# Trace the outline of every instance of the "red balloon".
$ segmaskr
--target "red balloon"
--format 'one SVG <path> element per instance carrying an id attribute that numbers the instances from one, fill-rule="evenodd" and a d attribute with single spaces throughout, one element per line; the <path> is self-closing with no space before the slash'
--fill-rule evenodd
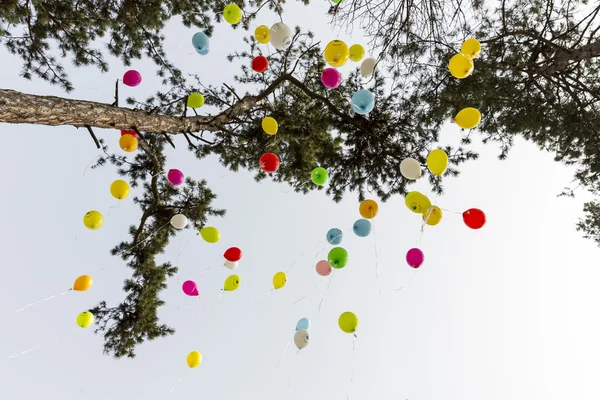
<path id="1" fill-rule="evenodd" d="M 121 130 L 121 136 L 126 135 L 124 134 L 129 134 L 133 136 L 133 137 L 137 139 L 138 138 L 138 134 L 135 131 L 131 130 Z"/>
<path id="2" fill-rule="evenodd" d="M 225 251 L 224 256 L 225 259 L 231 262 L 235 262 L 239 261 L 242 257 L 242 250 L 236 247 L 231 247 Z"/>
<path id="3" fill-rule="evenodd" d="M 462 214 L 464 222 L 469 228 L 474 229 L 479 229 L 485 225 L 486 221 L 486 216 L 484 212 L 476 208 L 472 208 L 467 210 Z"/>
<path id="4" fill-rule="evenodd" d="M 276 172 L 280 165 L 280 161 L 278 156 L 272 153 L 265 153 L 260 159 L 260 166 L 262 170 L 268 173 L 271 173 Z"/>
<path id="5" fill-rule="evenodd" d="M 268 62 L 267 58 L 261 55 L 255 57 L 252 62 L 252 69 L 256 72 L 257 72 L 261 73 L 266 71 L 268 67 Z"/>

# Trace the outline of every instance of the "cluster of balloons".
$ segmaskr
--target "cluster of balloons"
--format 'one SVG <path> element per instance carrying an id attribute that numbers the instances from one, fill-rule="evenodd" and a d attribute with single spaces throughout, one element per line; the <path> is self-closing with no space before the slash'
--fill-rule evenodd
<path id="1" fill-rule="evenodd" d="M 260 25 L 255 29 L 254 36 L 258 43 L 263 44 L 271 43 L 277 50 L 285 50 L 291 45 L 293 37 L 293 32 L 291 28 L 282 22 L 278 22 L 271 26 L 271 28 L 265 25 Z"/>
<path id="2" fill-rule="evenodd" d="M 308 318 L 301 318 L 297 323 L 296 327 L 296 331 L 294 335 L 294 342 L 298 349 L 300 350 L 306 347 L 309 343 L 310 336 L 308 330 L 310 326 L 310 322 Z"/>
<path id="3" fill-rule="evenodd" d="M 471 75 L 474 69 L 474 64 L 473 60 L 479 56 L 481 49 L 481 45 L 479 41 L 474 38 L 467 39 L 462 45 L 460 53 L 453 56 L 450 60 L 449 65 L 449 69 L 452 76 L 458 79 L 463 79 Z"/>

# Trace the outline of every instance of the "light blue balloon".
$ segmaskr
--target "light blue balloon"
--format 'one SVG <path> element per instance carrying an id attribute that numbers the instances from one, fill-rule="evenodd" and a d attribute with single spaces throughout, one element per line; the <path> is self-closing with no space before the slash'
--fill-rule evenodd
<path id="1" fill-rule="evenodd" d="M 327 233 L 327 240 L 330 244 L 334 245 L 338 245 L 341 244 L 342 240 L 343 234 L 341 230 L 336 228 L 331 228 Z"/>
<path id="2" fill-rule="evenodd" d="M 353 110 L 358 114 L 362 115 L 366 115 L 372 111 L 374 107 L 375 99 L 374 94 L 367 90 L 363 89 L 354 93 L 351 101 Z"/>
<path id="3" fill-rule="evenodd" d="M 296 331 L 300 330 L 301 329 L 309 329 L 310 323 L 309 319 L 305 318 L 301 318 L 297 323 L 296 327 Z"/>
<path id="4" fill-rule="evenodd" d="M 353 230 L 356 235 L 360 237 L 365 237 L 369 235 L 371 231 L 372 227 L 371 222 L 365 219 L 360 219 L 355 222 L 353 226 Z"/>
<path id="5" fill-rule="evenodd" d="M 208 54 L 209 48 L 209 39 L 207 35 L 203 32 L 198 32 L 193 36 L 192 41 L 192 43 L 194 47 L 199 54 L 204 55 Z"/>

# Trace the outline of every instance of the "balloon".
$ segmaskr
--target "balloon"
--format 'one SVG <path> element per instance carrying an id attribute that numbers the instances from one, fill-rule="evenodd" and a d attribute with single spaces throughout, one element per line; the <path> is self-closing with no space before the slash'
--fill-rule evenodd
<path id="1" fill-rule="evenodd" d="M 175 186 L 178 186 L 184 183 L 184 175 L 180 170 L 176 169 L 170 169 L 167 174 L 167 178 L 170 183 Z"/>
<path id="2" fill-rule="evenodd" d="M 77 316 L 76 321 L 77 325 L 81 327 L 82 328 L 87 328 L 94 324 L 95 320 L 94 316 L 91 312 L 87 311 L 86 311 L 81 313 Z"/>
<path id="3" fill-rule="evenodd" d="M 429 154 L 427 158 L 427 165 L 431 173 L 435 175 L 440 176 L 444 173 L 448 165 L 448 156 L 444 150 L 438 149 L 433 149 Z"/>
<path id="4" fill-rule="evenodd" d="M 227 291 L 232 291 L 236 290 L 239 286 L 240 282 L 240 280 L 239 276 L 235 275 L 230 275 L 232 276 L 227 277 L 224 283 L 224 290 Z"/>
<path id="5" fill-rule="evenodd" d="M 127 70 L 123 76 L 122 80 L 125 85 L 132 87 L 138 86 L 141 82 L 142 81 L 142 77 L 140 73 L 138 71 L 134 70 Z"/>
<path id="6" fill-rule="evenodd" d="M 406 179 L 415 180 L 419 179 L 421 176 L 421 167 L 419 163 L 416 159 L 410 157 L 403 160 L 400 164 L 400 172 Z"/>
<path id="7" fill-rule="evenodd" d="M 186 360 L 187 364 L 190 368 L 195 368 L 199 366 L 201 364 L 202 360 L 202 356 L 200 352 L 196 351 L 191 351 L 188 355 Z"/>
<path id="8" fill-rule="evenodd" d="M 272 45 L 278 50 L 282 50 L 286 49 L 291 45 L 293 37 L 293 32 L 288 26 L 281 22 L 273 24 L 270 30 L 270 40 Z"/>
<path id="9" fill-rule="evenodd" d="M 199 93 L 190 93 L 192 94 L 188 95 L 187 102 L 187 107 L 189 107 L 195 109 L 199 108 L 203 106 L 205 102 L 205 99 L 203 95 Z"/>
<path id="10" fill-rule="evenodd" d="M 236 247 L 231 247 L 225 251 L 224 256 L 225 259 L 232 262 L 236 262 L 240 260 L 242 257 L 242 250 Z"/>
<path id="11" fill-rule="evenodd" d="M 133 137 L 137 139 L 139 137 L 137 133 L 133 130 L 121 130 L 121 136 L 128 134 L 133 136 Z"/>
<path id="12" fill-rule="evenodd" d="M 369 200 L 365 200 L 360 204 L 359 208 L 359 212 L 362 217 L 366 219 L 371 219 L 375 217 L 377 215 L 378 211 L 378 203 L 373 200 L 367 199 Z"/>
<path id="13" fill-rule="evenodd" d="M 239 6 L 233 3 L 230 3 L 225 6 L 223 10 L 223 14 L 225 21 L 232 25 L 235 25 L 239 23 L 242 19 L 242 11 Z"/>
<path id="14" fill-rule="evenodd" d="M 176 214 L 171 218 L 170 223 L 175 229 L 179 229 L 180 230 L 185 228 L 188 224 L 188 218 L 183 214 Z"/>
<path id="15" fill-rule="evenodd" d="M 343 0 L 331 0 L 332 2 L 332 3 L 336 4 L 340 4 Z"/>
<path id="16" fill-rule="evenodd" d="M 437 206 L 432 206 L 432 207 L 428 209 L 422 214 L 423 218 L 427 225 L 434 226 L 438 224 L 441 220 L 443 215 L 441 209 Z"/>
<path id="17" fill-rule="evenodd" d="M 132 152 L 136 150 L 138 146 L 138 140 L 133 136 L 129 134 L 126 134 L 121 136 L 119 140 L 119 144 L 122 150 L 126 152 Z"/>
<path id="18" fill-rule="evenodd" d="M 360 237 L 365 237 L 369 235 L 371 231 L 371 223 L 366 219 L 360 219 L 355 222 L 353 226 L 353 230 L 356 235 Z"/>
<path id="19" fill-rule="evenodd" d="M 268 60 L 265 56 L 259 55 L 253 59 L 251 66 L 254 71 L 257 72 L 261 73 L 266 71 L 268 67 Z"/>
<path id="20" fill-rule="evenodd" d="M 463 43 L 461 47 L 461 53 L 466 56 L 472 59 L 475 58 L 479 57 L 479 56 L 481 49 L 481 45 L 479 41 L 477 39 L 473 38 L 469 38 L 464 42 Z"/>
<path id="21" fill-rule="evenodd" d="M 405 198 L 405 203 L 408 208 L 413 212 L 421 214 L 431 208 L 431 203 L 428 197 L 417 191 L 413 191 L 408 193 Z"/>
<path id="22" fill-rule="evenodd" d="M 327 237 L 326 237 L 328 242 L 333 245 L 338 245 L 342 242 L 343 234 L 341 230 L 336 228 L 331 228 L 327 233 Z"/>
<path id="23" fill-rule="evenodd" d="M 459 79 L 463 79 L 469 76 L 473 72 L 474 66 L 472 59 L 464 55 L 459 53 L 452 57 L 449 63 L 449 69 L 452 76 Z"/>
<path id="24" fill-rule="evenodd" d="M 316 265 L 316 270 L 319 275 L 323 276 L 327 276 L 332 273 L 332 268 L 328 261 L 324 260 L 320 260 Z"/>
<path id="25" fill-rule="evenodd" d="M 185 294 L 189 296 L 199 296 L 199 292 L 197 286 L 195 282 L 191 280 L 186 280 L 182 285 L 182 289 Z"/>
<path id="26" fill-rule="evenodd" d="M 203 32 L 198 32 L 193 35 L 192 39 L 192 43 L 194 47 L 199 54 L 207 54 L 209 50 L 210 46 L 209 37 Z"/>
<path id="27" fill-rule="evenodd" d="M 278 124 L 276 120 L 274 118 L 270 117 L 266 117 L 262 120 L 261 124 L 262 128 L 265 132 L 266 133 L 270 135 L 275 135 L 278 131 Z"/>
<path id="28" fill-rule="evenodd" d="M 355 44 L 350 47 L 349 52 L 349 57 L 351 61 L 356 62 L 360 61 L 364 56 L 365 55 L 365 51 L 363 46 L 359 44 Z"/>
<path id="29" fill-rule="evenodd" d="M 321 80 L 324 86 L 329 89 L 333 89 L 338 87 L 341 83 L 342 79 L 342 75 L 337 69 L 333 68 L 327 68 L 323 70 L 321 76 Z"/>
<path id="30" fill-rule="evenodd" d="M 273 285 L 275 289 L 279 289 L 284 287 L 287 281 L 287 277 L 285 273 L 283 272 L 278 272 L 274 275 L 273 280 Z"/>
<path id="31" fill-rule="evenodd" d="M 344 65 L 347 61 L 349 57 L 349 49 L 346 43 L 340 40 L 333 40 L 327 44 L 324 53 L 326 61 L 330 66 L 338 68 Z"/>
<path id="32" fill-rule="evenodd" d="M 344 268 L 348 261 L 348 255 L 347 251 L 343 248 L 339 247 L 333 247 L 328 254 L 328 261 L 331 267 L 338 269 Z"/>
<path id="33" fill-rule="evenodd" d="M 276 172 L 279 167 L 280 163 L 279 157 L 276 155 L 272 153 L 266 153 L 259 159 L 261 169 L 265 172 L 270 173 Z"/>
<path id="34" fill-rule="evenodd" d="M 350 312 L 345 312 L 340 315 L 338 322 L 339 326 L 343 332 L 348 333 L 354 333 L 358 326 L 358 318 L 354 313 Z"/>
<path id="35" fill-rule="evenodd" d="M 471 129 L 476 127 L 480 123 L 481 117 L 481 113 L 475 108 L 471 107 L 467 107 L 459 111 L 459 113 L 455 116 L 454 121 L 458 126 L 464 129 Z"/>
<path id="36" fill-rule="evenodd" d="M 295 332 L 294 337 L 294 342 L 298 349 L 300 350 L 304 348 L 308 345 L 309 341 L 309 334 L 307 330 L 305 329 L 300 329 Z"/>
<path id="37" fill-rule="evenodd" d="M 377 62 L 378 61 L 374 58 L 367 58 L 361 63 L 360 70 L 361 76 L 364 78 L 369 78 L 374 74 Z"/>
<path id="38" fill-rule="evenodd" d="M 307 318 L 301 318 L 297 323 L 296 327 L 296 331 L 300 330 L 301 329 L 305 329 L 305 330 L 309 329 L 310 323 L 309 319 Z"/>
<path id="39" fill-rule="evenodd" d="M 111 195 L 117 199 L 121 200 L 126 198 L 128 196 L 130 189 L 129 185 L 125 181 L 121 180 L 116 180 L 111 184 L 110 189 L 110 191 Z"/>
<path id="40" fill-rule="evenodd" d="M 220 239 L 220 233 L 218 229 L 214 227 L 205 227 L 200 230 L 201 237 L 207 242 L 210 243 L 217 243 Z"/>
<path id="41" fill-rule="evenodd" d="M 87 275 L 83 275 L 78 277 L 75 281 L 73 286 L 73 290 L 78 291 L 85 291 L 89 289 L 92 286 L 93 282 L 92 277 Z"/>
<path id="42" fill-rule="evenodd" d="M 270 30 L 268 26 L 264 25 L 259 25 L 255 30 L 254 34 L 255 38 L 258 42 L 262 44 L 266 44 L 269 43 L 270 39 Z"/>
<path id="43" fill-rule="evenodd" d="M 224 262 L 224 266 L 229 269 L 232 270 L 238 267 L 239 262 L 232 262 L 227 260 Z"/>
<path id="44" fill-rule="evenodd" d="M 356 113 L 361 115 L 365 115 L 369 113 L 373 110 L 375 102 L 375 98 L 373 94 L 369 91 L 365 89 L 361 89 L 354 93 L 351 100 L 352 108 Z"/>
<path id="45" fill-rule="evenodd" d="M 103 220 L 104 222 L 103 215 L 99 212 L 94 210 L 88 212 L 84 215 L 83 222 L 86 227 L 91 230 L 96 230 L 103 226 Z"/>
<path id="46" fill-rule="evenodd" d="M 486 216 L 484 212 L 476 208 L 472 208 L 467 210 L 462 214 L 464 223 L 471 229 L 479 229 L 485 225 L 486 221 Z"/>
<path id="47" fill-rule="evenodd" d="M 422 251 L 420 249 L 416 248 L 412 248 L 407 252 L 406 256 L 406 260 L 408 265 L 415 269 L 420 267 L 424 261 L 424 255 Z"/>
<path id="48" fill-rule="evenodd" d="M 323 185 L 327 182 L 328 178 L 328 172 L 325 168 L 318 167 L 312 170 L 311 177 L 312 181 L 317 185 Z"/>

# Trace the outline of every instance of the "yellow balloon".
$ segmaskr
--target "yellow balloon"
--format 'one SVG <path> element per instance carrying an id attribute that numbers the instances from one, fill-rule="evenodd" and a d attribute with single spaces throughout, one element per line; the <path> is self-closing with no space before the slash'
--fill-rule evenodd
<path id="1" fill-rule="evenodd" d="M 442 210 L 437 206 L 432 206 L 432 207 L 428 209 L 422 214 L 423 218 L 427 225 L 434 226 L 438 224 L 441 220 L 443 215 L 442 214 Z"/>
<path id="2" fill-rule="evenodd" d="M 120 137 L 119 142 L 120 147 L 126 152 L 132 152 L 136 150 L 138 146 L 138 141 L 133 135 L 129 134 L 125 134 Z"/>
<path id="3" fill-rule="evenodd" d="M 354 333 L 358 326 L 358 318 L 354 313 L 350 312 L 345 312 L 340 315 L 338 322 L 339 326 L 343 332 L 348 333 Z"/>
<path id="4" fill-rule="evenodd" d="M 457 115 L 455 116 L 454 120 L 458 126 L 464 129 L 471 129 L 476 127 L 480 123 L 481 117 L 481 113 L 475 108 L 471 107 L 467 107 L 459 111 Z"/>
<path id="5" fill-rule="evenodd" d="M 207 242 L 210 243 L 217 243 L 220 239 L 220 233 L 218 229 L 214 227 L 205 227 L 200 230 L 201 237 Z"/>
<path id="6" fill-rule="evenodd" d="M 427 161 L 427 165 L 431 173 L 438 176 L 442 175 L 446 169 L 448 165 L 448 155 L 443 150 L 439 149 L 435 149 L 428 154 Z"/>
<path id="7" fill-rule="evenodd" d="M 73 290 L 78 291 L 85 291 L 89 289 L 92 285 L 93 284 L 93 280 L 91 276 L 85 275 L 83 275 L 78 277 L 75 281 L 73 286 Z"/>
<path id="8" fill-rule="evenodd" d="M 255 38 L 258 42 L 262 44 L 266 44 L 269 43 L 270 39 L 270 29 L 268 26 L 264 25 L 259 25 L 255 30 L 254 34 Z"/>
<path id="9" fill-rule="evenodd" d="M 187 106 L 194 109 L 199 108 L 203 106 L 205 102 L 205 99 L 203 95 L 199 93 L 190 93 L 192 94 L 188 95 L 187 102 Z"/>
<path id="10" fill-rule="evenodd" d="M 426 196 L 421 193 L 417 191 L 413 191 L 408 193 L 405 198 L 405 203 L 408 208 L 413 212 L 421 214 L 431 208 L 431 204 L 430 200 Z"/>
<path id="11" fill-rule="evenodd" d="M 223 15 L 225 20 L 230 24 L 234 25 L 239 23 L 242 19 L 242 12 L 241 8 L 237 5 L 233 3 L 230 3 L 225 6 L 223 10 Z"/>
<path id="12" fill-rule="evenodd" d="M 365 53 L 364 47 L 362 45 L 358 44 L 353 44 L 349 49 L 349 57 L 351 61 L 356 62 L 360 61 L 364 57 Z"/>
<path id="13" fill-rule="evenodd" d="M 481 45 L 479 41 L 477 39 L 473 38 L 469 38 L 464 42 L 463 43 L 461 47 L 461 53 L 470 58 L 477 58 L 480 54 L 481 49 Z"/>
<path id="14" fill-rule="evenodd" d="M 279 289 L 284 287 L 287 281 L 287 277 L 285 273 L 283 272 L 278 272 L 274 275 L 273 280 L 273 285 L 275 289 Z"/>
<path id="15" fill-rule="evenodd" d="M 122 200 L 120 199 L 125 199 L 128 195 L 130 191 L 130 187 L 127 182 L 126 182 L 122 180 L 116 180 L 111 184 L 110 189 L 111 195 L 117 199 Z"/>
<path id="16" fill-rule="evenodd" d="M 190 368 L 195 368 L 199 366 L 201 364 L 202 360 L 202 356 L 200 352 L 196 351 L 191 351 L 188 355 L 186 360 L 187 364 Z"/>
<path id="17" fill-rule="evenodd" d="M 362 217 L 366 219 L 371 219 L 375 217 L 377 215 L 378 211 L 378 203 L 373 200 L 369 200 L 362 201 L 359 207 L 359 212 Z"/>
<path id="18" fill-rule="evenodd" d="M 93 210 L 88 212 L 84 215 L 83 222 L 84 224 L 88 229 L 95 230 L 99 229 L 103 224 L 103 217 L 101 213 L 97 211 Z"/>
<path id="19" fill-rule="evenodd" d="M 80 313 L 77 317 L 76 321 L 77 325 L 83 328 L 87 328 L 91 326 L 95 322 L 95 318 L 93 314 L 88 311 L 87 311 Z"/>
<path id="20" fill-rule="evenodd" d="M 452 57 L 449 63 L 449 69 L 453 77 L 460 79 L 463 79 L 469 76 L 473 72 L 474 66 L 472 59 L 464 55 L 459 53 Z"/>
<path id="21" fill-rule="evenodd" d="M 349 57 L 349 49 L 346 43 L 340 40 L 333 40 L 326 46 L 324 54 L 326 61 L 330 66 L 335 67 L 340 67 L 344 65 L 347 61 Z"/>
<path id="22" fill-rule="evenodd" d="M 275 135 L 278 131 L 278 124 L 276 120 L 274 118 L 270 117 L 265 117 L 262 121 L 261 125 L 263 129 L 267 134 L 271 135 Z"/>
<path id="23" fill-rule="evenodd" d="M 224 290 L 227 291 L 232 291 L 236 290 L 239 286 L 240 282 L 240 280 L 239 276 L 235 275 L 230 275 L 232 276 L 227 277 L 224 283 Z"/>

